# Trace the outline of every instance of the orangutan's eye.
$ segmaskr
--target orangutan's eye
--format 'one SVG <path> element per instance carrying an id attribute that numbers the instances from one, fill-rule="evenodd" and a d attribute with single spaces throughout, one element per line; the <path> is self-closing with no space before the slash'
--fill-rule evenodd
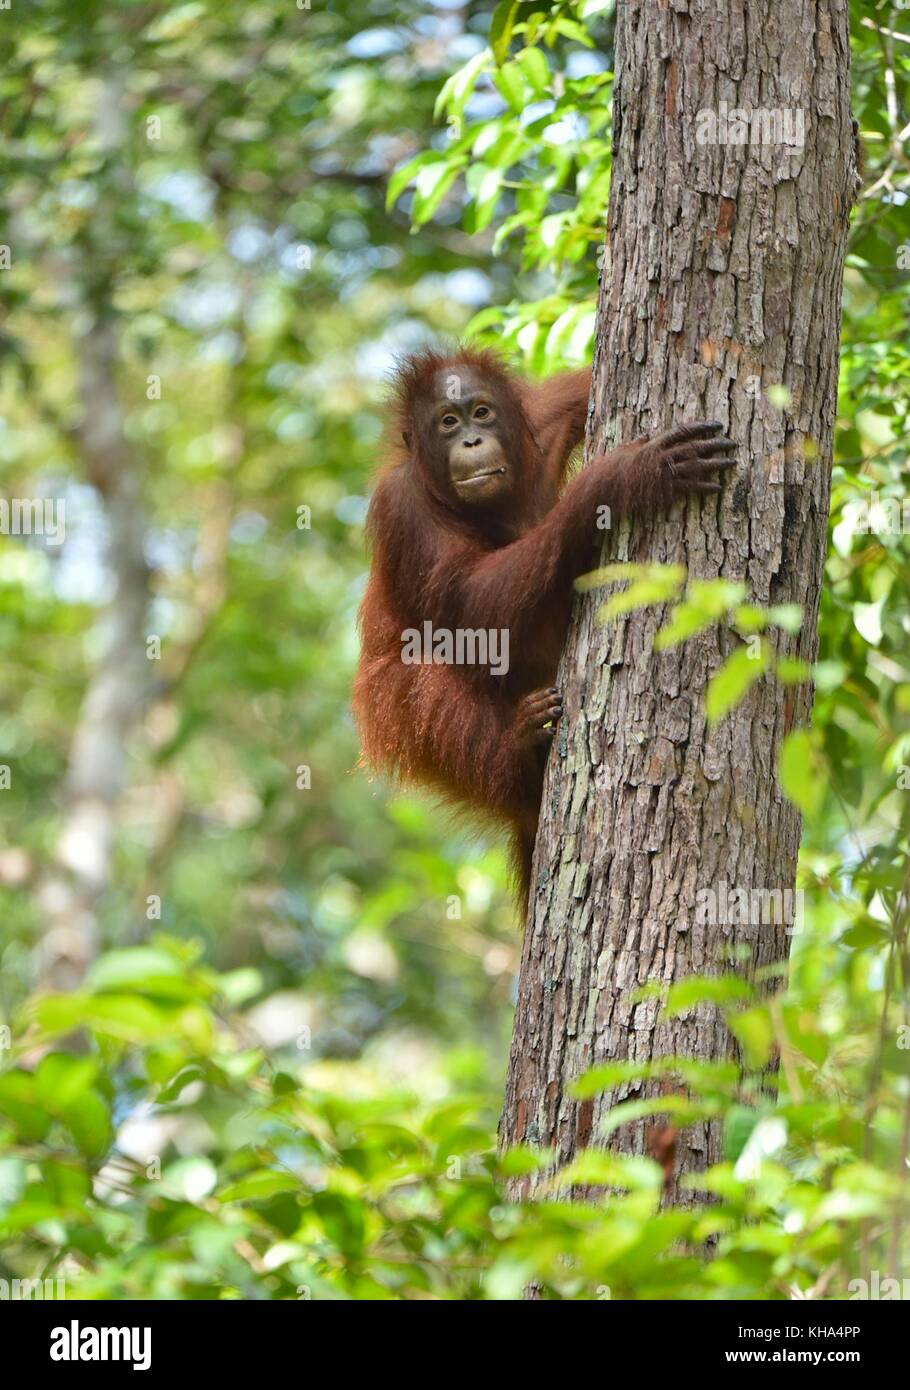
<path id="1" fill-rule="evenodd" d="M 479 405 L 474 412 L 474 419 L 483 420 L 489 418 L 491 413 L 489 408 L 484 405 Z"/>
<path id="2" fill-rule="evenodd" d="M 453 415 L 449 414 L 442 418 L 441 424 L 444 429 L 453 429 L 458 423 L 458 419 Z"/>

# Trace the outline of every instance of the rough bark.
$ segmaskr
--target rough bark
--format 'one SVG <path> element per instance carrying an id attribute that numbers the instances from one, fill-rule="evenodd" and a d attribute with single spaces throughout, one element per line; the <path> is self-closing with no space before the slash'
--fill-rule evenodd
<path id="1" fill-rule="evenodd" d="M 682 420 L 719 419 L 740 446 L 741 463 L 720 496 L 680 503 L 668 517 L 620 525 L 606 542 L 605 559 L 684 564 L 690 577 L 744 581 L 758 604 L 799 603 L 806 617 L 799 637 L 777 640 L 778 653 L 813 660 L 825 551 L 837 382 L 843 261 L 856 177 L 850 104 L 847 0 L 620 0 L 617 17 L 613 171 L 608 234 L 610 257 L 600 297 L 597 355 L 587 454 Z M 597 1063 L 675 1054 L 698 1059 L 727 1058 L 734 1048 L 718 1011 L 706 1005 L 661 1022 L 659 1001 L 633 1002 L 637 986 L 722 971 L 732 948 L 747 947 L 753 970 L 787 958 L 787 926 L 697 925 L 695 910 L 699 888 L 793 889 L 801 829 L 799 813 L 778 788 L 775 759 L 784 735 L 810 718 L 813 690 L 762 678 L 732 715 L 710 728 L 704 713 L 705 685 L 741 639 L 723 625 L 661 654 L 651 648 L 667 610 L 643 608 L 604 627 L 594 617 L 606 592 L 579 599 L 560 675 L 567 709 L 549 765 L 538 834 L 501 1140 L 555 1146 L 561 1163 L 597 1137 L 599 1120 L 620 1100 L 649 1094 L 648 1086 L 623 1087 L 579 1105 L 566 1091 L 571 1081 Z M 697 114 L 728 108 L 802 110 L 805 145 L 698 143 Z M 700 1170 L 719 1158 L 719 1135 L 712 1126 L 694 1125 L 679 1136 L 678 1171 Z M 647 1121 L 622 1126 L 608 1142 L 619 1153 L 645 1152 Z M 790 395 L 782 409 L 768 400 L 767 388 L 783 384 Z"/>

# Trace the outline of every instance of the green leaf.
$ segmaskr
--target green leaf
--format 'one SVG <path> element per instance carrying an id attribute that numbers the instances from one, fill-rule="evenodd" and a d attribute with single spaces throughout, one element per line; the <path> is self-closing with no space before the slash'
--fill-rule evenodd
<path id="1" fill-rule="evenodd" d="M 527 103 L 527 86 L 521 70 L 517 63 L 511 62 L 501 67 L 494 75 L 495 84 L 513 111 L 517 114 L 521 113 Z"/>
<path id="2" fill-rule="evenodd" d="M 534 214 L 528 210 L 514 214 L 503 220 L 498 229 L 494 238 L 493 247 L 494 253 L 498 253 L 511 233 L 519 228 L 532 224 L 535 220 Z M 503 317 L 503 310 L 494 307 L 481 312 L 476 318 L 480 319 L 484 314 L 496 313 L 497 321 Z M 471 320 L 473 324 L 477 320 Z"/>
<path id="3" fill-rule="evenodd" d="M 646 565 L 620 563 L 606 566 L 581 577 L 576 583 L 576 587 L 582 591 L 619 580 L 631 580 L 629 588 L 611 596 L 599 610 L 597 616 L 599 621 L 605 621 L 643 606 L 649 606 L 668 602 L 678 591 L 685 579 L 685 570 L 682 566 L 664 565 Z"/>
<path id="4" fill-rule="evenodd" d="M 539 97 L 545 96 L 549 93 L 551 76 L 550 70 L 546 57 L 541 49 L 536 47 L 525 48 L 518 56 L 516 60 L 533 90 L 535 95 Z"/>
<path id="5" fill-rule="evenodd" d="M 783 657 L 778 661 L 775 674 L 780 682 L 786 684 L 799 684 L 809 681 L 812 676 L 812 668 L 809 663 L 795 659 Z"/>
<path id="6" fill-rule="evenodd" d="M 735 1162 L 742 1152 L 760 1116 L 754 1108 L 733 1103 L 724 1117 L 724 1154 L 727 1159 Z"/>
<path id="7" fill-rule="evenodd" d="M 205 1074 L 203 1068 L 195 1064 L 190 1064 L 179 1070 L 159 1093 L 157 1100 L 162 1105 L 171 1103 L 178 1099 L 184 1089 L 194 1082 L 204 1080 Z"/>
<path id="8" fill-rule="evenodd" d="M 460 157 L 452 162 L 438 161 L 422 169 L 417 176 L 413 215 L 415 223 L 421 224 L 431 219 L 461 171 L 467 164 L 466 158 Z"/>
<path id="9" fill-rule="evenodd" d="M 403 191 L 413 182 L 419 172 L 426 167 L 439 163 L 439 155 L 434 151 L 424 151 L 406 163 L 390 177 L 386 200 L 386 209 L 391 210 Z"/>
<path id="10" fill-rule="evenodd" d="M 13 1070 L 0 1075 L 0 1115 L 6 1115 L 13 1123 L 24 1140 L 43 1140 L 51 1127 L 51 1116 L 38 1104 L 37 1087 L 33 1076 L 21 1070 Z"/>
<path id="11" fill-rule="evenodd" d="M 133 989 L 144 994 L 183 998 L 194 992 L 187 980 L 185 966 L 166 952 L 149 947 L 136 947 L 106 953 L 93 963 L 87 975 L 87 983 L 93 988 L 103 991 L 115 991 Z"/>
<path id="12" fill-rule="evenodd" d="M 801 605 L 793 603 L 771 606 L 767 613 L 771 622 L 785 631 L 792 634 L 798 633 L 802 627 L 803 619 L 803 611 Z"/>
<path id="13" fill-rule="evenodd" d="M 113 1138 L 108 1106 L 97 1091 L 87 1091 L 58 1110 L 59 1117 L 70 1132 L 78 1148 L 89 1157 L 99 1157 L 107 1151 Z"/>
<path id="14" fill-rule="evenodd" d="M 844 662 L 836 660 L 816 662 L 811 673 L 820 692 L 827 693 L 836 690 L 842 686 L 848 675 L 848 669 Z"/>
<path id="15" fill-rule="evenodd" d="M 491 221 L 497 205 L 502 176 L 500 170 L 488 166 L 481 162 L 473 165 L 469 168 L 466 177 L 466 186 L 475 203 L 474 232 L 482 231 Z"/>
<path id="16" fill-rule="evenodd" d="M 595 47 L 594 41 L 590 34 L 584 26 L 563 16 L 557 16 L 550 26 L 552 32 L 560 34 L 590 49 Z"/>
<path id="17" fill-rule="evenodd" d="M 687 1011 L 701 1002 L 711 1002 L 721 1005 L 734 1003 L 739 1000 L 750 998 L 754 990 L 747 981 L 732 973 L 717 976 L 691 976 L 675 983 L 668 990 L 664 1013 L 668 1018 Z"/>
<path id="18" fill-rule="evenodd" d="M 821 775 L 822 756 L 817 746 L 817 736 L 805 730 L 795 730 L 782 743 L 779 762 L 779 779 L 781 787 L 787 797 L 808 816 L 813 817 L 817 815 L 824 801 L 826 790 L 825 782 Z"/>
<path id="19" fill-rule="evenodd" d="M 506 61 L 519 6 L 521 0 L 500 0 L 493 13 L 490 26 L 489 41 L 496 62 L 500 65 Z"/>
<path id="20" fill-rule="evenodd" d="M 283 1192 L 298 1192 L 302 1191 L 300 1181 L 294 1174 L 263 1170 L 251 1174 L 226 1187 L 218 1195 L 220 1201 L 227 1202 L 246 1200 L 262 1200 Z"/>
<path id="21" fill-rule="evenodd" d="M 763 643 L 754 657 L 746 646 L 735 650 L 723 666 L 712 678 L 706 691 L 705 708 L 709 723 L 716 723 L 742 700 L 750 688 L 762 675 L 768 666 L 769 656 L 767 649 Z"/>
<path id="22" fill-rule="evenodd" d="M 650 1079 L 656 1072 L 655 1063 L 615 1062 L 600 1065 L 591 1069 L 575 1080 L 568 1089 L 574 1099 L 582 1100 L 591 1098 L 618 1085 L 634 1080 Z"/>
<path id="23" fill-rule="evenodd" d="M 841 942 L 852 949 L 859 950 L 874 948 L 880 948 L 888 944 L 891 939 L 890 934 L 881 926 L 868 919 L 850 927 L 841 938 Z"/>
<path id="24" fill-rule="evenodd" d="M 51 995 L 40 998 L 35 1002 L 34 1011 L 41 1030 L 50 1035 L 66 1034 L 83 1026 L 131 1042 L 141 1042 L 167 1038 L 172 1032 L 169 1015 L 153 1004 L 134 995 L 89 995 L 74 992 L 68 995 Z"/>
<path id="25" fill-rule="evenodd" d="M 362 1202 L 341 1192 L 324 1191 L 313 1194 L 312 1204 L 329 1239 L 340 1252 L 350 1257 L 359 1257 L 362 1253 L 366 1230 L 366 1209 Z"/>
<path id="26" fill-rule="evenodd" d="M 763 631 L 767 628 L 769 621 L 768 612 L 763 608 L 754 604 L 741 604 L 736 607 L 733 616 L 733 620 L 738 631 L 743 635 L 747 635 Z"/>
<path id="27" fill-rule="evenodd" d="M 453 115 L 461 116 L 479 77 L 490 62 L 490 52 L 482 50 L 445 82 L 436 100 L 433 113 L 437 118 L 444 110 Z"/>
<path id="28" fill-rule="evenodd" d="M 35 1074 L 36 1094 L 41 1103 L 53 1113 L 58 1113 L 61 1108 L 76 1102 L 82 1094 L 90 1088 L 98 1073 L 100 1063 L 94 1058 L 72 1056 L 64 1053 L 51 1052 L 41 1060 Z"/>
<path id="29" fill-rule="evenodd" d="M 582 576 L 576 582 L 576 587 L 583 592 L 613 582 L 658 577 L 661 573 L 666 574 L 671 592 L 679 588 L 685 580 L 687 570 L 681 565 L 650 565 L 631 562 L 616 562 L 601 567 Z"/>
<path id="30" fill-rule="evenodd" d="M 687 639 L 717 622 L 729 609 L 739 602 L 746 592 L 745 585 L 722 580 L 694 581 L 687 592 L 683 601 L 673 609 L 669 621 L 656 635 L 654 645 L 656 651 L 665 650 Z"/>
<path id="31" fill-rule="evenodd" d="M 727 1013 L 727 1022 L 730 1029 L 742 1045 L 747 1065 L 757 1069 L 764 1068 L 770 1057 L 774 1039 L 772 1022 L 767 1007 L 757 1006 L 748 1010 Z"/>
<path id="32" fill-rule="evenodd" d="M 620 1186 L 646 1191 L 659 1192 L 663 1186 L 664 1176 L 658 1165 L 650 1160 L 638 1158 L 627 1158 L 597 1150 L 589 1149 L 581 1152 L 565 1167 L 557 1171 L 543 1189 L 557 1190 L 577 1185 Z"/>
<path id="33" fill-rule="evenodd" d="M 611 1109 L 600 1124 L 600 1132 L 605 1138 L 623 1125 L 644 1117 L 667 1114 L 674 1117 L 679 1124 L 684 1125 L 717 1113 L 719 1106 L 714 1100 L 697 1103 L 680 1094 L 672 1093 L 667 1095 L 643 1098 L 638 1100 L 623 1102 Z"/>
<path id="34" fill-rule="evenodd" d="M 499 1171 L 504 1175 L 510 1177 L 527 1175 L 546 1169 L 556 1161 L 557 1151 L 551 1148 L 539 1149 L 526 1146 L 516 1145 L 499 1156 L 498 1163 Z"/>

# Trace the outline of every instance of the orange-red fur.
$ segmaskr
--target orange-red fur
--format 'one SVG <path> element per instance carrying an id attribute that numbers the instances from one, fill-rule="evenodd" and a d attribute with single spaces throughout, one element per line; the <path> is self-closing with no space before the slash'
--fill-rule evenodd
<path id="1" fill-rule="evenodd" d="M 514 833 L 520 878 L 526 888 L 537 820 L 543 755 L 518 751 L 512 728 L 518 698 L 554 679 L 569 617 L 572 574 L 551 588 L 559 550 L 539 529 L 558 496 L 571 453 L 582 440 L 590 390 L 590 370 L 567 374 L 536 388 L 520 388 L 491 353 L 464 351 L 451 358 L 429 352 L 407 361 L 399 376 L 394 407 L 393 455 L 379 476 L 368 519 L 374 566 L 361 611 L 362 655 L 353 695 L 365 761 L 378 770 L 430 788 L 487 820 L 505 821 Z M 521 477 L 514 511 L 506 523 L 458 517 L 440 496 L 430 475 L 399 441 L 415 431 L 414 404 L 441 367 L 478 366 L 513 409 L 517 426 L 512 441 Z M 476 668 L 437 665 L 407 666 L 401 662 L 401 632 L 428 619 L 437 627 L 509 628 L 511 670 L 500 679 Z M 517 544 L 532 552 L 542 587 L 536 595 L 533 568 L 520 562 L 503 567 L 496 562 Z M 456 578 L 475 576 L 469 592 Z"/>
<path id="2" fill-rule="evenodd" d="M 554 682 L 569 620 L 575 578 L 592 566 L 602 532 L 597 529 L 598 508 L 606 503 L 614 516 L 640 505 L 656 506 L 671 499 L 676 475 L 662 463 L 656 447 L 643 439 L 598 459 L 567 484 L 569 458 L 583 438 L 591 384 L 590 370 L 564 374 L 538 386 L 518 382 L 492 353 L 462 350 L 448 356 L 428 351 L 408 359 L 399 370 L 393 408 L 392 455 L 379 475 L 367 521 L 374 561 L 361 613 L 362 653 L 354 690 L 354 709 L 361 733 L 364 760 L 372 767 L 440 793 L 445 800 L 511 830 L 521 888 L 527 893 L 546 753 L 545 743 L 528 744 L 521 723 L 521 700 Z M 457 371 L 460 366 L 480 371 L 495 402 L 505 448 L 515 475 L 508 508 L 485 512 L 458 504 L 420 404 L 432 400 L 440 371 Z M 481 666 L 407 665 L 402 662 L 402 633 L 429 620 L 435 629 L 509 629 L 510 667 L 503 676 Z"/>

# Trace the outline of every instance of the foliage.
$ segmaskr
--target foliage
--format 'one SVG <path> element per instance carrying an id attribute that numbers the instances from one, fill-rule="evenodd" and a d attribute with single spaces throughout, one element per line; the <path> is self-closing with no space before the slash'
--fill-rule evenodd
<path id="1" fill-rule="evenodd" d="M 19 1030 L 23 1062 L 0 1075 L 2 1238 L 28 1249 L 35 1268 L 64 1279 L 72 1296 L 95 1298 L 517 1298 L 529 1280 L 555 1298 L 784 1298 L 813 1289 L 844 1297 L 860 1234 L 870 1223 L 889 1228 L 901 1195 L 892 1163 L 900 1149 L 900 1116 L 886 1105 L 876 1114 L 881 1168 L 861 1159 L 863 1121 L 855 1099 L 864 1084 L 863 1060 L 842 1043 L 846 1001 L 830 988 L 823 948 L 813 949 L 818 988 L 780 1006 L 752 998 L 734 977 L 688 982 L 672 991 L 666 1007 L 685 1011 L 705 997 L 719 1002 L 745 1048 L 747 1067 L 664 1059 L 658 1070 L 685 1083 L 690 1099 L 670 1096 L 647 1105 L 689 1124 L 724 1114 L 727 1157 L 699 1181 L 691 1209 L 662 1209 L 663 1172 L 655 1162 L 586 1151 L 527 1202 L 508 1203 L 505 1184 L 547 1167 L 547 1153 L 514 1149 L 501 1166 L 489 1148 L 489 1109 L 482 1096 L 463 1092 L 421 1106 L 406 1091 L 376 1094 L 325 1065 L 300 1068 L 301 1046 L 270 1052 L 252 1044 L 236 1004 L 256 986 L 246 970 L 218 976 L 188 944 L 163 937 L 144 947 L 110 952 L 98 960 L 84 991 L 29 1004 Z M 618 1063 L 579 1079 L 577 1095 L 657 1073 L 658 1068 Z M 762 1070 L 777 1045 L 790 1092 L 779 1105 L 763 1089 Z M 57 1049 L 79 1025 L 89 1029 L 96 1045 L 87 1055 Z M 605 1207 L 570 1199 L 600 1189 L 613 1193 Z M 634 1102 L 611 1111 L 613 1126 L 644 1111 Z"/>

